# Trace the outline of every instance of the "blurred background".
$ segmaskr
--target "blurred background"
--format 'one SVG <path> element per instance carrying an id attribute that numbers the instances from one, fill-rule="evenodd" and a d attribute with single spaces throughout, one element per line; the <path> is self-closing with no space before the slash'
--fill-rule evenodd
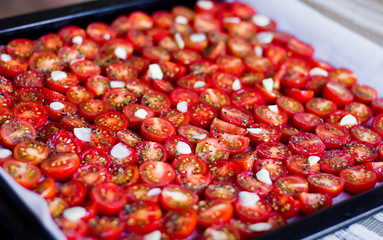
<path id="1" fill-rule="evenodd" d="M 28 13 L 40 10 L 59 7 L 78 3 L 82 2 L 91 1 L 89 0 L 0 0 L 0 18 L 4 18 L 12 16 L 17 15 Z"/>
<path id="2" fill-rule="evenodd" d="M 333 19 L 354 31 L 370 39 L 383 47 L 383 0 L 303 0 L 299 0 L 315 8 L 325 15 Z M 45 9 L 52 8 L 84 2 L 92 0 L 0 0 L 0 18 L 5 18 L 11 16 L 23 14 Z"/>

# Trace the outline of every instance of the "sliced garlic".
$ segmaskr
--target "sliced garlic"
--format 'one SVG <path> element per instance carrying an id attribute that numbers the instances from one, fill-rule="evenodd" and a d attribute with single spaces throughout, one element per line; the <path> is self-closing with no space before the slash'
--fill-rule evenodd
<path id="1" fill-rule="evenodd" d="M 148 115 L 148 112 L 146 110 L 142 109 L 137 109 L 139 110 L 135 111 L 134 116 L 135 116 L 141 119 L 145 119 Z"/>
<path id="2" fill-rule="evenodd" d="M 90 142 L 91 140 L 92 129 L 88 128 L 74 128 L 73 131 L 74 131 L 74 135 L 79 139 L 86 142 Z"/>
<path id="3" fill-rule="evenodd" d="M 180 141 L 179 141 L 176 146 L 177 153 L 178 151 L 181 154 L 191 154 L 192 152 L 191 148 L 190 147 L 187 143 Z"/>
<path id="4" fill-rule="evenodd" d="M 51 73 L 51 77 L 53 81 L 63 80 L 64 79 L 68 77 L 66 72 L 60 71 L 52 71 Z"/>
<path id="5" fill-rule="evenodd" d="M 118 159 L 125 158 L 131 155 L 132 152 L 131 151 L 127 146 L 121 143 L 118 143 L 111 149 L 110 154 L 111 156 Z"/>
<path id="6" fill-rule="evenodd" d="M 177 104 L 177 110 L 181 112 L 187 112 L 188 110 L 188 102 L 184 101 L 180 102 Z"/>
<path id="7" fill-rule="evenodd" d="M 263 168 L 256 173 L 256 177 L 259 181 L 264 183 L 268 185 L 271 185 L 272 184 L 272 180 L 271 180 L 269 171 L 264 168 Z"/>
<path id="8" fill-rule="evenodd" d="M 310 166 L 312 166 L 316 164 L 320 161 L 320 157 L 316 156 L 311 156 L 309 157 L 308 158 L 308 162 Z"/>

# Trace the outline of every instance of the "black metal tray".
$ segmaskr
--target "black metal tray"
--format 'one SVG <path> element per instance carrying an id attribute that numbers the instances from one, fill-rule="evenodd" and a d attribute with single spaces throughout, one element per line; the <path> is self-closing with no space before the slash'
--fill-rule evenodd
<path id="1" fill-rule="evenodd" d="M 72 24 L 84 27 L 92 21 L 101 21 L 109 23 L 119 15 L 128 13 L 135 10 L 141 10 L 150 13 L 159 9 L 171 9 L 172 6 L 181 4 L 192 7 L 196 0 L 185 0 L 181 1 L 175 0 L 114 0 L 110 1 L 104 0 L 91 2 L 18 16 L 4 19 L 0 19 L 0 44 L 5 44 L 12 39 L 26 37 L 30 39 L 36 39 L 46 33 L 51 32 L 57 32 L 61 27 Z M 258 240 L 275 239 L 315 239 L 352 223 L 363 217 L 366 213 L 371 214 L 381 209 L 383 204 L 383 186 L 379 186 L 372 190 L 362 194 L 353 197 L 324 210 L 318 212 L 310 216 L 300 219 L 257 238 Z M 6 183 L 4 179 L 0 176 L 0 223 L 8 229 L 11 234 L 2 231 L 2 239 L 12 238 L 11 233 L 15 238 L 20 240 L 25 239 L 55 239 L 46 228 L 39 220 L 24 204 L 10 187 Z"/>

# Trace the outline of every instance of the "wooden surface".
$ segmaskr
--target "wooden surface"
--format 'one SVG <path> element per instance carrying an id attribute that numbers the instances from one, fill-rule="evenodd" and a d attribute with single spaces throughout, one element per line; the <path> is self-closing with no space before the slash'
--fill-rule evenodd
<path id="1" fill-rule="evenodd" d="M 373 41 L 383 47 L 383 0 L 300 0 L 311 6 L 330 18 Z"/>

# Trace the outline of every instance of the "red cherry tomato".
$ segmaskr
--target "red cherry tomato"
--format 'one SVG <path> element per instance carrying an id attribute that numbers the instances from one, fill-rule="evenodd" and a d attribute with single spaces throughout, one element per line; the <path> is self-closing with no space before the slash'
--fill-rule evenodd
<path id="1" fill-rule="evenodd" d="M 17 144 L 24 141 L 32 141 L 36 139 L 37 135 L 35 128 L 28 122 L 25 120 L 19 118 L 16 118 L 5 121 L 1 126 L 0 129 L 0 138 L 2 145 L 6 147 L 11 149 Z"/>
<path id="2" fill-rule="evenodd" d="M 316 156 L 320 155 L 324 152 L 325 148 L 325 145 L 320 138 L 315 135 L 311 133 L 303 132 L 295 134 L 290 138 L 288 146 L 294 154 L 312 155 L 316 155 Z"/>
<path id="3" fill-rule="evenodd" d="M 165 162 L 153 161 L 147 161 L 143 163 L 142 163 L 139 168 L 140 174 L 140 178 L 143 182 L 151 185 L 152 186 L 165 186 L 174 181 L 175 177 L 175 172 L 171 165 Z"/>
<path id="4" fill-rule="evenodd" d="M 328 173 L 336 175 L 342 170 L 354 165 L 354 160 L 350 154 L 347 151 L 339 149 L 333 149 L 335 150 L 330 150 L 325 152 L 321 157 L 321 161 L 319 162 L 321 166 L 321 170 L 326 173 Z"/>
<path id="5" fill-rule="evenodd" d="M 43 142 L 41 142 L 36 140 L 34 141 L 24 141 L 17 144 L 16 145 L 13 150 L 14 155 L 13 156 L 16 160 L 35 165 L 37 165 L 49 155 L 49 150 L 47 145 Z"/>
<path id="6" fill-rule="evenodd" d="M 37 166 L 26 163 L 13 160 L 9 160 L 4 162 L 2 166 L 4 170 L 14 178 L 16 182 L 17 182 L 21 185 L 27 188 L 31 188 L 35 186 L 39 181 L 41 177 L 41 172 L 39 168 Z"/>
<path id="7" fill-rule="evenodd" d="M 343 127 L 336 124 L 327 123 L 323 123 L 318 125 L 315 127 L 315 134 L 321 139 L 328 149 L 330 149 L 339 148 L 343 146 L 349 141 L 350 141 L 350 135 L 348 131 Z"/>
<path id="8" fill-rule="evenodd" d="M 345 181 L 341 178 L 332 174 L 324 173 L 319 173 L 317 174 L 308 176 L 307 181 L 308 179 L 309 187 L 311 192 L 326 194 L 330 195 L 333 198 L 337 196 L 343 191 L 343 186 L 344 188 Z"/>
<path id="9" fill-rule="evenodd" d="M 374 170 L 370 168 L 358 165 L 359 166 L 354 166 L 350 168 L 345 169 L 340 172 L 339 175 L 345 182 L 344 189 L 349 192 L 355 194 L 367 191 L 367 190 L 372 189 L 375 185 L 377 181 L 377 175 Z"/>
<path id="10" fill-rule="evenodd" d="M 113 215 L 121 211 L 125 204 L 125 195 L 122 189 L 117 185 L 113 183 L 103 183 L 96 185 L 91 189 L 90 194 L 90 198 L 97 203 L 98 210 L 101 214 L 108 215 Z"/>
<path id="11" fill-rule="evenodd" d="M 296 174 L 302 176 L 307 176 L 318 173 L 320 170 L 320 164 L 318 163 L 311 163 L 309 160 L 309 156 L 303 155 L 293 155 L 287 158 L 285 163 L 287 169 L 290 174 Z"/>
<path id="12" fill-rule="evenodd" d="M 74 153 L 59 153 L 55 155 L 45 159 L 41 162 L 40 166 L 43 173 L 48 176 L 51 177 L 57 181 L 61 181 L 69 179 L 76 171 L 79 168 L 80 164 L 80 159 L 78 155 Z"/>
<path id="13" fill-rule="evenodd" d="M 330 196 L 326 194 L 318 193 L 304 193 L 300 194 L 299 199 L 301 203 L 301 212 L 306 215 L 309 215 L 318 211 L 324 208 L 330 207 L 332 204 L 332 200 Z"/>

